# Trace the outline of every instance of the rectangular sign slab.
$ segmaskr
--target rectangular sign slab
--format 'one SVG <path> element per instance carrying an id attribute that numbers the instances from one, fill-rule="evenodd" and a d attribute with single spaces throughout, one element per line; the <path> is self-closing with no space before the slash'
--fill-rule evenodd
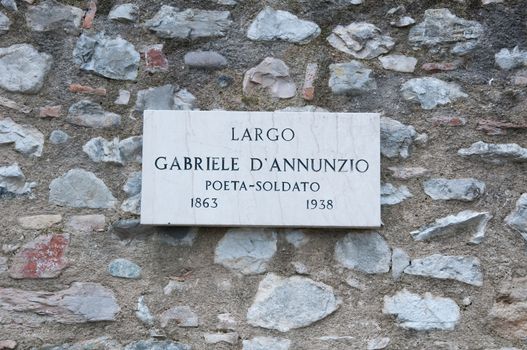
<path id="1" fill-rule="evenodd" d="M 186 111 L 144 111 L 141 223 L 160 225 L 305 227 L 377 227 L 381 226 L 380 213 L 380 136 L 379 115 L 371 113 L 269 112 Z"/>

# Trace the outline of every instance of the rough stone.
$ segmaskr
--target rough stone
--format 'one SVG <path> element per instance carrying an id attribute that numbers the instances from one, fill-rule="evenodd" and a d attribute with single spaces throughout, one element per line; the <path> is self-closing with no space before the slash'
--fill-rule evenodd
<path id="1" fill-rule="evenodd" d="M 432 109 L 439 105 L 444 105 L 456 101 L 456 100 L 468 97 L 468 95 L 463 92 L 458 84 L 446 82 L 436 78 L 430 77 L 426 77 L 422 78 L 417 78 L 409 80 L 402 85 L 401 90 L 403 98 L 420 104 L 423 109 Z"/>
<path id="2" fill-rule="evenodd" d="M 108 267 L 108 272 L 114 277 L 124 278 L 131 279 L 136 279 L 140 278 L 141 274 L 141 268 L 136 264 L 129 260 L 121 258 L 119 258 L 111 261 Z"/>
<path id="3" fill-rule="evenodd" d="M 379 61 L 380 61 L 384 69 L 400 72 L 405 72 L 410 73 L 414 72 L 417 62 L 417 58 L 401 55 L 387 55 L 379 57 Z"/>
<path id="4" fill-rule="evenodd" d="M 121 205 L 121 210 L 135 214 L 140 215 L 141 193 L 141 172 L 134 172 L 128 177 L 127 181 L 123 187 L 123 191 L 129 196 Z"/>
<path id="5" fill-rule="evenodd" d="M 472 178 L 454 179 L 435 178 L 423 182 L 424 192 L 434 200 L 458 200 L 467 202 L 476 200 L 482 196 L 485 192 L 485 183 L 481 181 Z"/>
<path id="6" fill-rule="evenodd" d="M 309 242 L 309 238 L 307 237 L 303 231 L 297 230 L 293 230 L 295 231 L 287 231 L 285 234 L 286 241 L 291 244 L 296 248 L 300 248 L 301 247 Z"/>
<path id="7" fill-rule="evenodd" d="M 527 240 L 527 193 L 523 193 L 520 197 L 516 203 L 515 209 L 505 218 L 505 223 L 512 228 L 520 233 L 525 240 Z"/>
<path id="8" fill-rule="evenodd" d="M 122 350 L 122 347 L 117 341 L 106 336 L 103 336 L 98 338 L 80 341 L 81 342 L 63 344 L 56 346 L 46 346 L 39 348 L 31 348 L 31 350 Z"/>
<path id="9" fill-rule="evenodd" d="M 517 123 L 487 119 L 479 120 L 477 126 L 475 130 L 482 131 L 488 135 L 494 136 L 499 135 L 507 135 L 508 130 L 519 130 L 517 131 L 527 130 L 527 123 Z"/>
<path id="10" fill-rule="evenodd" d="M 454 116 L 444 116 L 441 115 L 433 117 L 431 119 L 433 126 L 444 126 L 457 127 L 466 125 L 467 121 L 466 118 L 462 117 Z"/>
<path id="11" fill-rule="evenodd" d="M 388 337 L 377 337 L 379 338 L 375 338 L 368 341 L 367 350 L 378 350 L 386 348 L 389 344 L 390 342 L 390 338 Z"/>
<path id="12" fill-rule="evenodd" d="M 393 205 L 398 204 L 408 198 L 413 197 L 409 190 L 406 186 L 401 186 L 397 188 L 397 187 L 392 184 L 388 183 L 382 183 L 381 186 L 381 205 Z"/>
<path id="13" fill-rule="evenodd" d="M 46 77 L 52 66 L 52 56 L 46 53 L 40 53 L 32 46 L 28 44 L 16 44 L 5 48 L 0 48 L 0 71 L 4 72 L 0 76 L 0 88 L 12 92 L 17 92 L 31 94 L 37 94 L 43 86 Z"/>
<path id="14" fill-rule="evenodd" d="M 40 230 L 48 228 L 52 226 L 61 222 L 63 217 L 59 214 L 49 214 L 51 215 L 44 214 L 41 215 L 28 216 L 18 217 L 17 220 L 18 224 L 25 229 L 36 230 Z"/>
<path id="15" fill-rule="evenodd" d="M 199 322 L 198 315 L 188 306 L 175 306 L 163 312 L 159 317 L 160 321 L 161 327 L 166 327 L 171 321 L 175 321 L 178 327 L 199 327 Z"/>
<path id="16" fill-rule="evenodd" d="M 381 30 L 372 24 L 364 22 L 354 22 L 346 26 L 338 25 L 327 38 L 329 44 L 338 50 L 351 55 L 356 58 L 361 59 L 371 59 L 389 52 L 395 45 L 395 41 L 389 36 L 381 34 Z"/>
<path id="17" fill-rule="evenodd" d="M 49 202 L 56 205 L 78 208 L 113 208 L 117 201 L 102 180 L 96 177 L 93 173 L 77 168 L 70 170 L 65 174 L 60 177 L 53 180 L 50 185 Z"/>
<path id="18" fill-rule="evenodd" d="M 54 0 L 46 0 L 41 2 L 36 6 L 29 6 L 25 16 L 27 25 L 31 30 L 39 32 L 45 32 L 57 30 L 64 30 L 67 32 L 72 32 L 80 27 L 81 21 L 85 11 L 79 8 L 62 4 Z"/>
<path id="19" fill-rule="evenodd" d="M 107 92 L 106 88 L 100 87 L 95 88 L 90 86 L 78 84 L 70 84 L 68 88 L 69 91 L 74 93 L 85 94 L 89 94 L 101 96 L 106 96 Z"/>
<path id="20" fill-rule="evenodd" d="M 391 25 L 395 27 L 401 28 L 410 26 L 414 24 L 415 24 L 415 20 L 411 17 L 407 16 L 404 16 L 395 21 L 390 22 Z"/>
<path id="21" fill-rule="evenodd" d="M 159 38 L 174 39 L 194 39 L 208 37 L 220 37 L 225 36 L 226 32 L 232 24 L 230 11 L 211 11 L 196 9 L 188 9 L 181 11 L 175 7 L 163 5 L 153 18 L 145 22 L 145 27 L 154 32 Z"/>
<path id="22" fill-rule="evenodd" d="M 88 233 L 96 231 L 103 231 L 106 226 L 106 219 L 104 215 L 100 214 L 91 214 L 87 215 L 79 215 L 71 216 L 67 221 L 65 226 L 67 230 L 70 230 L 74 232 L 79 232 Z"/>
<path id="23" fill-rule="evenodd" d="M 249 309 L 247 315 L 247 320 L 250 325 L 286 332 L 292 329 L 305 327 L 324 318 L 334 312 L 338 307 L 340 302 L 335 295 L 332 287 L 312 280 L 304 277 L 294 276 L 288 278 L 284 278 L 271 273 L 267 275 L 260 283 L 253 303 Z"/>
<path id="24" fill-rule="evenodd" d="M 148 326 L 153 326 L 155 319 L 155 318 L 151 313 L 144 299 L 144 296 L 139 296 L 137 304 L 136 311 L 135 313 L 137 318 L 142 322 Z"/>
<path id="25" fill-rule="evenodd" d="M 44 135 L 38 130 L 32 126 L 28 125 L 23 125 L 15 123 L 11 118 L 5 118 L 0 120 L 0 145 L 14 143 L 16 150 L 24 155 L 40 157 L 42 155 L 44 140 Z"/>
<path id="26" fill-rule="evenodd" d="M 371 76 L 373 71 L 367 68 L 361 63 L 356 60 L 345 63 L 332 64 L 329 66 L 330 72 L 330 76 L 328 85 L 334 94 L 339 94 L 360 95 L 377 89 L 377 85 L 375 79 Z"/>
<path id="27" fill-rule="evenodd" d="M 390 270 L 391 252 L 389 246 L 381 235 L 376 232 L 367 232 L 357 233 L 349 233 L 336 243 L 335 250 L 335 259 L 342 265 L 347 268 L 354 269 L 368 274 L 385 273 Z"/>
<path id="28" fill-rule="evenodd" d="M 103 33 L 99 33 L 94 35 L 88 34 L 82 34 L 79 38 L 73 52 L 73 56 L 76 64 L 80 65 L 81 69 L 86 70 L 110 79 L 121 80 L 134 80 L 137 78 L 140 56 L 132 44 L 118 36 L 114 38 L 107 36 Z"/>
<path id="29" fill-rule="evenodd" d="M 228 313 L 225 313 L 217 315 L 218 321 L 217 326 L 216 324 L 216 329 L 221 330 L 234 330 L 238 327 L 238 323 L 232 314 Z"/>
<path id="30" fill-rule="evenodd" d="M 61 144 L 65 143 L 69 140 L 70 136 L 68 134 L 61 130 L 54 130 L 50 133 L 49 140 L 52 144 L 58 145 L 56 144 Z"/>
<path id="31" fill-rule="evenodd" d="M 405 290 L 397 292 L 394 296 L 384 296 L 384 302 L 383 313 L 397 316 L 397 325 L 406 329 L 411 329 L 419 331 L 438 330 L 453 330 L 460 320 L 460 308 L 452 299 L 443 297 L 434 296 L 429 293 L 425 293 L 423 297 L 417 294 Z"/>
<path id="32" fill-rule="evenodd" d="M 434 73 L 435 72 L 448 71 L 452 71 L 457 69 L 462 66 L 465 62 L 465 60 L 460 58 L 455 60 L 447 62 L 432 62 L 424 63 L 421 67 L 421 69 L 425 71 Z"/>
<path id="33" fill-rule="evenodd" d="M 129 162 L 141 162 L 142 140 L 142 136 L 135 136 L 121 141 L 119 141 L 119 138 L 114 138 L 113 141 L 109 141 L 101 137 L 94 138 L 90 140 L 83 146 L 83 150 L 90 158 L 93 162 L 103 162 L 112 163 L 120 165 L 124 165 Z"/>
<path id="34" fill-rule="evenodd" d="M 98 283 L 84 282 L 75 282 L 67 289 L 55 292 L 39 291 L 29 291 L 12 288 L 0 288 L 0 315 L 5 322 L 15 322 L 30 325 L 37 325 L 44 322 L 55 322 L 65 324 L 70 324 L 101 321 L 115 321 L 120 308 L 112 291 Z"/>
<path id="35" fill-rule="evenodd" d="M 413 126 L 410 126 L 403 124 L 396 120 L 386 117 L 381 117 L 380 123 L 381 143 L 381 154 L 388 158 L 408 158 L 411 152 L 412 145 L 417 136 L 417 134 Z"/>
<path id="36" fill-rule="evenodd" d="M 291 347 L 291 342 L 289 339 L 258 336 L 260 337 L 255 337 L 249 340 L 243 340 L 243 350 L 287 350 Z"/>
<path id="37" fill-rule="evenodd" d="M 1 106 L 15 110 L 25 114 L 28 114 L 32 112 L 32 108 L 23 104 L 18 103 L 12 100 L 5 97 L 0 96 L 0 106 Z"/>
<path id="38" fill-rule="evenodd" d="M 139 340 L 141 341 L 136 341 L 129 344 L 123 350 L 191 350 L 191 346 L 186 344 L 171 341 L 167 340 Z"/>
<path id="39" fill-rule="evenodd" d="M 314 112 L 323 113 L 328 112 L 328 110 L 317 106 L 309 105 L 305 105 L 307 106 L 297 107 L 288 107 L 281 109 L 275 110 L 278 112 Z"/>
<path id="40" fill-rule="evenodd" d="M 410 264 L 410 258 L 408 254 L 403 250 L 400 248 L 394 248 L 392 252 L 392 261 L 391 259 L 392 267 L 392 277 L 396 280 L 398 280 L 402 274 L 405 268 L 409 266 Z"/>
<path id="41" fill-rule="evenodd" d="M 275 232 L 268 231 L 260 229 L 230 229 L 218 243 L 215 250 L 215 255 L 214 262 L 234 271 L 244 274 L 258 274 L 266 272 L 268 264 L 276 252 L 277 248 L 277 237 Z"/>
<path id="42" fill-rule="evenodd" d="M 468 148 L 463 148 L 457 151 L 459 156 L 466 157 L 470 157 L 487 162 L 497 164 L 502 164 L 508 161 L 515 162 L 527 162 L 527 149 L 523 148 L 516 144 L 489 144 L 479 140 L 478 142 L 474 143 Z"/>
<path id="43" fill-rule="evenodd" d="M 130 91 L 121 89 L 119 89 L 119 94 L 114 103 L 118 105 L 126 105 L 129 103 L 130 97 L 131 96 Z"/>
<path id="44" fill-rule="evenodd" d="M 169 64 L 168 60 L 163 52 L 163 44 L 154 44 L 156 45 L 151 45 L 144 49 L 144 53 L 146 70 L 150 72 L 166 72 L 169 68 Z"/>
<path id="45" fill-rule="evenodd" d="M 121 126 L 121 117 L 114 113 L 104 111 L 99 104 L 86 100 L 82 100 L 72 105 L 69 110 L 66 121 L 72 124 L 82 126 L 99 129 L 106 128 L 116 128 Z"/>
<path id="46" fill-rule="evenodd" d="M 136 103 L 136 111 L 153 110 L 185 110 L 194 109 L 195 97 L 186 90 L 183 89 L 176 92 L 176 87 L 170 84 L 138 91 Z"/>
<path id="47" fill-rule="evenodd" d="M 476 286 L 483 286 L 483 276 L 479 259 L 471 256 L 448 256 L 437 254 L 418 259 L 413 259 L 410 266 L 407 267 L 404 271 L 405 274 L 415 275 L 443 279 L 450 279 Z"/>
<path id="48" fill-rule="evenodd" d="M 109 19 L 125 23 L 136 22 L 138 16 L 139 10 L 138 6 L 131 3 L 124 3 L 126 4 L 115 5 L 110 11 L 108 15 Z"/>
<path id="49" fill-rule="evenodd" d="M 0 35 L 2 35 L 8 32 L 10 28 L 11 22 L 10 20 L 4 13 L 0 12 Z"/>
<path id="50" fill-rule="evenodd" d="M 493 330 L 500 336 L 510 340 L 519 340 L 524 341 L 527 337 L 527 277 L 519 277 L 503 282 L 500 287 L 494 303 L 489 313 L 488 319 L 488 323 Z"/>
<path id="51" fill-rule="evenodd" d="M 212 70 L 217 69 L 221 69 L 227 66 L 228 63 L 226 58 L 220 54 L 214 51 L 192 51 L 185 54 L 184 59 L 184 64 L 192 68 L 208 69 Z"/>
<path id="52" fill-rule="evenodd" d="M 401 180 L 406 180 L 414 178 L 418 178 L 427 175 L 429 172 L 429 170 L 423 167 L 388 167 L 388 170 L 392 171 L 391 175 L 393 178 Z"/>
<path id="53" fill-rule="evenodd" d="M 36 182 L 26 182 L 25 177 L 17 163 L 9 166 L 0 167 L 0 199 L 2 196 L 25 195 L 31 193 L 31 189 L 36 186 Z"/>
<path id="54" fill-rule="evenodd" d="M 6 257 L 0 257 L 0 274 L 8 270 L 8 264 L 7 266 L 8 260 Z M 2 349 L 1 346 L 0 349 Z M 1 341 L 0 343 L 1 345 Z"/>
<path id="55" fill-rule="evenodd" d="M 174 280 L 170 280 L 168 284 L 163 288 L 163 291 L 164 295 L 171 295 L 174 291 L 181 292 L 187 291 L 189 287 L 187 283 L 180 281 Z"/>
<path id="56" fill-rule="evenodd" d="M 261 88 L 265 89 L 272 97 L 281 98 L 290 98 L 296 96 L 296 85 L 290 76 L 288 67 L 282 60 L 270 57 L 266 57 L 259 65 L 250 69 L 245 73 L 243 83 L 243 91 L 245 95 L 250 94 Z"/>
<path id="57" fill-rule="evenodd" d="M 321 31 L 319 27 L 316 23 L 300 19 L 296 16 L 286 11 L 279 10 L 275 10 L 267 6 L 260 12 L 248 28 L 247 37 L 252 40 L 259 41 L 266 41 L 281 40 L 296 43 L 306 43 L 319 36 Z"/>
<path id="58" fill-rule="evenodd" d="M 235 344 L 237 343 L 239 338 L 239 334 L 236 332 L 230 332 L 226 333 L 205 333 L 204 336 L 205 343 L 210 344 L 226 343 L 231 344 Z"/>
<path id="59" fill-rule="evenodd" d="M 469 232 L 473 232 L 470 243 L 475 244 L 481 243 L 485 237 L 486 227 L 492 216 L 487 212 L 478 212 L 470 210 L 466 210 L 454 215 L 451 215 L 435 220 L 435 222 L 422 227 L 419 229 L 410 233 L 416 241 L 421 241 L 449 235 L 457 235 Z"/>
<path id="60" fill-rule="evenodd" d="M 62 105 L 49 106 L 48 104 L 48 106 L 44 106 L 39 108 L 39 117 L 44 118 L 50 117 L 51 118 L 57 118 L 61 116 L 62 109 Z"/>
<path id="61" fill-rule="evenodd" d="M 527 66 L 527 51 L 522 51 L 517 46 L 510 50 L 506 48 L 501 49 L 498 53 L 495 54 L 495 61 L 498 66 L 504 70 L 509 70 L 521 67 Z"/>

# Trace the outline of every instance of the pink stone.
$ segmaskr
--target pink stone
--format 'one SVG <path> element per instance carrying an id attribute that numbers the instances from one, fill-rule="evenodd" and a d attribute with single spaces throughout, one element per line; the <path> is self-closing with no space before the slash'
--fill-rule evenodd
<path id="1" fill-rule="evenodd" d="M 462 126 L 466 124 L 466 119 L 462 117 L 450 116 L 438 116 L 431 118 L 431 119 L 434 126 Z"/>
<path id="2" fill-rule="evenodd" d="M 168 61 L 166 57 L 162 51 L 164 45 L 160 44 L 156 44 L 158 45 L 153 45 L 146 48 L 145 53 L 146 70 L 151 72 L 162 71 L 168 71 Z"/>

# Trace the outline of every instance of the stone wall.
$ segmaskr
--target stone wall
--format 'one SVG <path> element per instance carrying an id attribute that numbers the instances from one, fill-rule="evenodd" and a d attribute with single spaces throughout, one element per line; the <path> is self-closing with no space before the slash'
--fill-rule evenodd
<path id="1" fill-rule="evenodd" d="M 495 349 L 527 347 L 527 263 L 524 240 L 527 236 L 527 142 L 525 136 L 527 125 L 527 4 L 525 0 L 389 0 L 263 1 L 248 0 L 136 1 L 130 4 L 114 0 L 1 0 L 0 31 L 0 349 L 42 349 Z M 382 228 L 372 233 L 336 230 L 282 230 L 144 227 L 138 224 L 141 154 L 142 109 L 210 109 L 272 111 L 286 109 L 313 111 L 382 112 Z"/>

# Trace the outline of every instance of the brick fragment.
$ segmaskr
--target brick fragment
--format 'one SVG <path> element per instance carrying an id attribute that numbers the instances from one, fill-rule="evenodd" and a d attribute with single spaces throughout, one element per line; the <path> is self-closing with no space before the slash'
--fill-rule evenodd
<path id="1" fill-rule="evenodd" d="M 39 115 L 41 118 L 48 117 L 57 118 L 55 117 L 60 117 L 62 109 L 62 105 L 57 105 L 55 106 L 46 106 L 40 107 Z"/>
<path id="2" fill-rule="evenodd" d="M 314 91 L 315 93 L 314 83 L 316 79 L 318 70 L 318 65 L 315 63 L 309 63 L 306 68 L 305 78 L 302 93 L 303 98 L 308 101 L 312 101 L 314 98 Z"/>

